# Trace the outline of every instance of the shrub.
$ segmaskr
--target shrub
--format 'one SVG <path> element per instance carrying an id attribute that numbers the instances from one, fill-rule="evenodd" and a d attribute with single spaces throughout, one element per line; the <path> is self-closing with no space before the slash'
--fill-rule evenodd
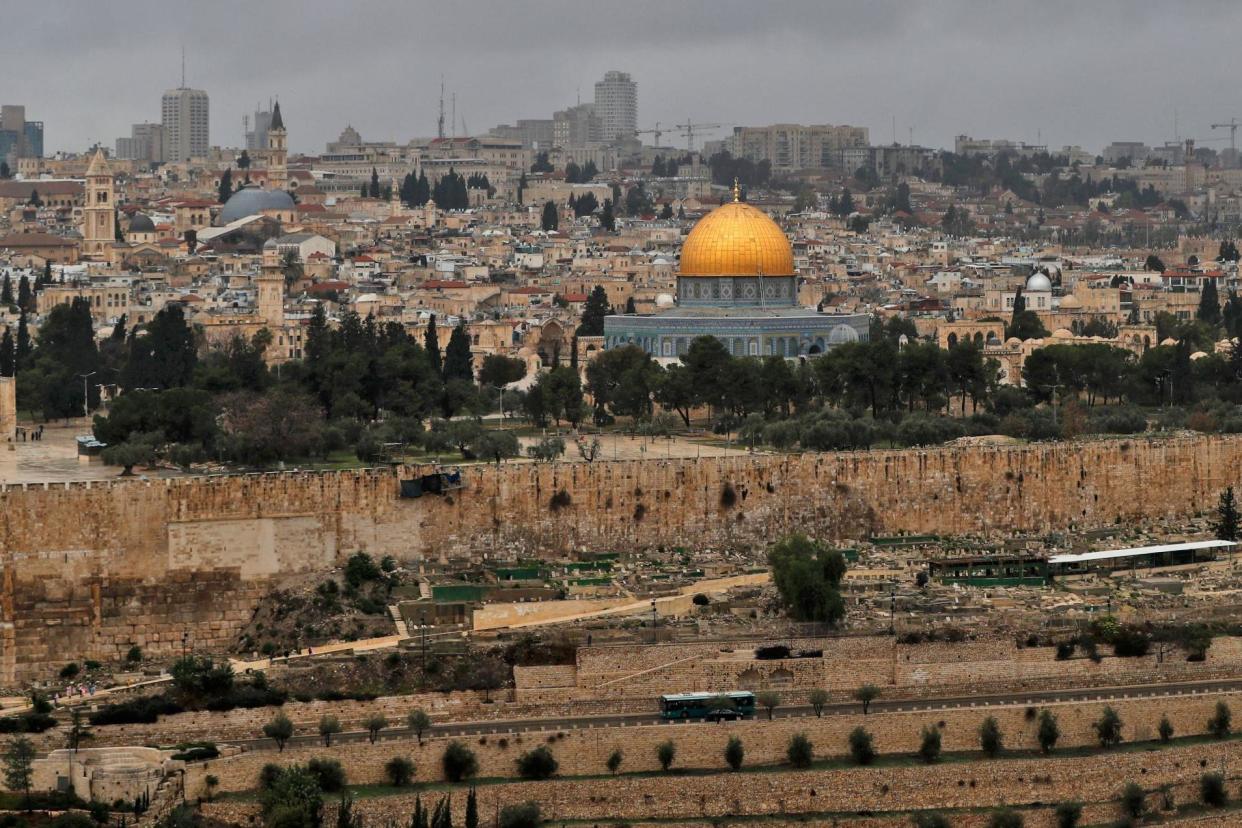
<path id="1" fill-rule="evenodd" d="M 409 758 L 398 756 L 389 760 L 384 767 L 385 775 L 390 785 L 394 787 L 406 787 L 412 780 L 415 773 L 414 763 Z"/>
<path id="2" fill-rule="evenodd" d="M 474 753 L 461 742 L 454 740 L 447 745 L 442 756 L 442 766 L 445 778 L 450 782 L 460 782 L 477 774 L 478 770 L 478 762 Z"/>
<path id="3" fill-rule="evenodd" d="M 868 765 L 872 763 L 876 755 L 871 734 L 864 728 L 860 726 L 852 730 L 848 737 L 849 752 L 857 765 Z"/>
<path id="4" fill-rule="evenodd" d="M 923 762 L 929 764 L 936 762 L 939 758 L 941 751 L 941 733 L 937 727 L 923 727 L 921 738 L 921 742 L 918 753 Z"/>
<path id="5" fill-rule="evenodd" d="M 1024 819 L 1020 813 L 1008 808 L 1004 808 L 993 813 L 988 822 L 988 828 L 1023 828 L 1024 824 Z"/>
<path id="6" fill-rule="evenodd" d="M 1083 810 L 1083 806 L 1080 802 L 1074 801 L 1060 802 L 1056 807 L 1054 812 L 1057 828 L 1077 828 Z"/>
<path id="7" fill-rule="evenodd" d="M 917 814 L 912 817 L 912 821 L 914 828 L 950 828 L 950 824 L 947 818 L 941 814 L 933 813 L 926 813 L 922 814 Z"/>
<path id="8" fill-rule="evenodd" d="M 198 742 L 196 743 L 184 743 L 177 745 L 178 752 L 172 755 L 172 759 L 190 762 L 197 761 L 204 761 L 219 757 L 219 750 L 213 742 Z"/>
<path id="9" fill-rule="evenodd" d="M 1065 641 L 1057 644 L 1056 649 L 1056 660 L 1066 660 L 1072 657 L 1077 647 L 1076 642 L 1072 641 Z"/>
<path id="10" fill-rule="evenodd" d="M 1214 715 L 1208 720 L 1207 727 L 1207 732 L 1218 738 L 1224 738 L 1230 734 L 1231 730 L 1231 711 L 1228 705 L 1223 701 L 1218 701 L 1216 705 Z"/>
<path id="11" fill-rule="evenodd" d="M 813 761 L 813 745 L 804 733 L 798 733 L 790 738 L 787 749 L 787 758 L 792 767 L 802 769 L 809 767 Z"/>
<path id="12" fill-rule="evenodd" d="M 668 772 L 676 756 L 676 746 L 672 740 L 666 740 L 657 747 L 657 758 L 664 772 Z"/>
<path id="13" fill-rule="evenodd" d="M 692 603 L 697 606 L 706 606 L 710 605 L 710 599 L 704 593 L 696 593 L 692 599 Z"/>
<path id="14" fill-rule="evenodd" d="M 1151 639 L 1148 634 L 1132 626 L 1126 625 L 1117 630 L 1112 639 L 1112 643 L 1114 654 L 1119 657 L 1142 657 L 1147 655 L 1150 649 Z"/>
<path id="15" fill-rule="evenodd" d="M 611 753 L 606 761 L 606 767 L 610 773 L 615 775 L 619 770 L 623 762 L 624 756 L 622 751 L 618 748 Z"/>
<path id="16" fill-rule="evenodd" d="M 739 771 L 743 765 L 745 752 L 742 740 L 737 736 L 731 736 L 728 741 L 725 748 L 724 755 L 725 761 L 732 771 Z"/>
<path id="17" fill-rule="evenodd" d="M 1042 753 L 1049 754 L 1055 747 L 1060 735 L 1059 727 L 1056 716 L 1046 709 L 1040 713 L 1037 731 L 1037 738 Z"/>
<path id="18" fill-rule="evenodd" d="M 1214 807 L 1222 807 L 1228 803 L 1228 794 L 1223 776 L 1218 773 L 1204 773 L 1200 779 L 1200 796 L 1204 804 Z"/>
<path id="19" fill-rule="evenodd" d="M 59 677 L 62 679 L 71 680 L 80 674 L 80 666 L 75 662 L 71 662 L 64 665 L 59 672 Z"/>
<path id="20" fill-rule="evenodd" d="M 537 828 L 541 825 L 542 821 L 539 805 L 534 802 L 527 802 L 522 804 L 507 806 L 501 809 L 498 822 L 498 828 Z"/>
<path id="21" fill-rule="evenodd" d="M 1124 815 L 1136 819 L 1143 815 L 1145 808 L 1145 791 L 1137 784 L 1132 782 L 1126 784 L 1121 793 L 1121 805 Z"/>
<path id="22" fill-rule="evenodd" d="M 143 659 L 143 655 L 141 647 L 134 645 L 129 648 L 125 660 L 131 664 L 135 664 L 141 662 Z"/>
<path id="23" fill-rule="evenodd" d="M 1159 736 L 1160 742 L 1166 744 L 1170 742 L 1174 734 L 1174 729 L 1166 714 L 1160 720 L 1157 731 Z"/>
<path id="24" fill-rule="evenodd" d="M 347 562 L 344 573 L 346 581 L 349 585 L 356 588 L 369 581 L 375 581 L 383 578 L 382 573 L 369 554 L 360 551 L 351 556 Z"/>
<path id="25" fill-rule="evenodd" d="M 791 654 L 790 646 L 782 645 L 768 645 L 755 648 L 755 658 L 759 660 L 767 660 L 788 659 Z"/>
<path id="26" fill-rule="evenodd" d="M 981 750 L 990 758 L 996 757 L 1003 748 L 1003 736 L 996 719 L 992 716 L 988 716 L 981 724 L 978 731 Z"/>
<path id="27" fill-rule="evenodd" d="M 517 768 L 519 773 L 523 778 L 537 780 L 548 779 L 556 773 L 559 766 L 551 751 L 545 746 L 540 746 L 521 755 L 517 760 Z"/>
<path id="28" fill-rule="evenodd" d="M 320 789 L 325 792 L 334 793 L 344 790 L 347 780 L 346 774 L 340 762 L 334 759 L 316 757 L 311 759 L 307 765 L 307 769 L 317 781 Z"/>
<path id="29" fill-rule="evenodd" d="M 1099 720 L 1093 723 L 1093 728 L 1102 747 L 1109 748 L 1119 743 L 1122 739 L 1122 731 L 1123 723 L 1116 711 L 1110 706 L 1106 706 L 1103 711 Z"/>

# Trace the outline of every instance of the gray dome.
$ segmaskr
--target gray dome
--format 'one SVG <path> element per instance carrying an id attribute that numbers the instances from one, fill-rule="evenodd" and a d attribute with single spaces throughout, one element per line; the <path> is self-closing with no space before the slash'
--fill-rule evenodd
<path id="1" fill-rule="evenodd" d="M 144 214 L 139 212 L 134 214 L 130 219 L 129 228 L 129 232 L 134 233 L 154 233 L 156 228 L 151 218 Z"/>
<path id="2" fill-rule="evenodd" d="M 1052 289 L 1052 284 L 1048 276 L 1042 272 L 1036 271 L 1028 278 L 1025 288 L 1026 292 L 1050 292 Z"/>
<path id="3" fill-rule="evenodd" d="M 266 210 L 291 210 L 295 207 L 292 197 L 284 190 L 267 190 L 251 186 L 237 191 L 229 198 L 221 212 L 219 218 L 221 224 L 226 224 L 248 216 L 259 214 Z"/>

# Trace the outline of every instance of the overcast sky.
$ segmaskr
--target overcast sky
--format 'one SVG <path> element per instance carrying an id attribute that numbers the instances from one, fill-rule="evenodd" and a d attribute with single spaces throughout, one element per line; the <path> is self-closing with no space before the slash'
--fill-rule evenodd
<path id="1" fill-rule="evenodd" d="M 640 127 L 694 121 L 758 125 L 779 122 L 867 125 L 876 144 L 896 140 L 950 148 L 956 133 L 1098 149 L 1112 139 L 1135 139 L 1158 144 L 1179 134 L 1218 149 L 1228 147 L 1227 132 L 1208 125 L 1242 116 L 1241 2 L 1123 0 L 961 0 L 764 0 L 692 2 L 673 0 L 454 0 L 420 1 L 222 0 L 4 0 L 0 42 L 0 103 L 25 103 L 28 118 L 45 121 L 47 151 L 80 150 L 96 141 L 109 146 L 135 122 L 158 120 L 161 93 L 179 83 L 181 47 L 186 49 L 188 85 L 209 91 L 213 145 L 241 145 L 243 113 L 278 95 L 293 152 L 318 152 L 349 122 L 368 140 L 405 140 L 435 134 L 440 74 L 456 97 L 458 120 L 474 133 L 524 117 L 549 117 L 553 110 L 593 97 L 593 84 L 608 68 L 629 71 L 638 83 Z"/>

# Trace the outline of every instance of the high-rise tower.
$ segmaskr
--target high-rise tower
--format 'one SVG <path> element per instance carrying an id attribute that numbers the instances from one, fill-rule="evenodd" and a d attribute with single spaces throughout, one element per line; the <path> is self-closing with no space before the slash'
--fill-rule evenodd
<path id="1" fill-rule="evenodd" d="M 633 135 L 637 129 L 637 86 L 628 73 L 613 70 L 607 72 L 602 80 L 595 83 L 594 112 L 601 119 L 604 141 L 613 141 Z"/>

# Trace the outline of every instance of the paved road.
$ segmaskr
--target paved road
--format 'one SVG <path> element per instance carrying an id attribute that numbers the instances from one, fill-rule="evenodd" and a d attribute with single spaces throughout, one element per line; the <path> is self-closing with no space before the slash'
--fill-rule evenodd
<path id="1" fill-rule="evenodd" d="M 1127 699 L 1190 696 L 1242 690 L 1242 679 L 1215 680 L 1094 688 L 1040 690 L 1007 694 L 995 694 L 917 699 L 877 699 L 870 704 L 871 712 L 934 711 L 963 708 L 1015 705 L 1033 705 L 1078 701 L 1103 701 Z M 657 713 L 638 713 L 535 719 L 507 720 L 439 724 L 431 726 L 427 736 L 471 736 L 545 731 L 558 731 L 646 725 L 663 723 L 669 726 L 712 725 L 701 721 L 664 722 Z M 219 740 L 251 750 L 276 750 L 275 742 L 268 737 L 239 740 Z M 774 718 L 794 718 L 815 716 L 810 705 L 791 705 L 776 708 Z M 854 714 L 862 712 L 859 702 L 842 702 L 829 703 L 823 710 L 823 716 Z M 371 737 L 367 731 L 352 731 L 334 735 L 333 743 L 354 743 L 366 741 Z M 381 731 L 378 742 L 405 740 L 411 735 L 403 726 Z M 289 745 L 322 744 L 321 738 L 313 734 L 293 736 Z M 766 712 L 760 712 L 756 718 L 766 718 Z"/>

